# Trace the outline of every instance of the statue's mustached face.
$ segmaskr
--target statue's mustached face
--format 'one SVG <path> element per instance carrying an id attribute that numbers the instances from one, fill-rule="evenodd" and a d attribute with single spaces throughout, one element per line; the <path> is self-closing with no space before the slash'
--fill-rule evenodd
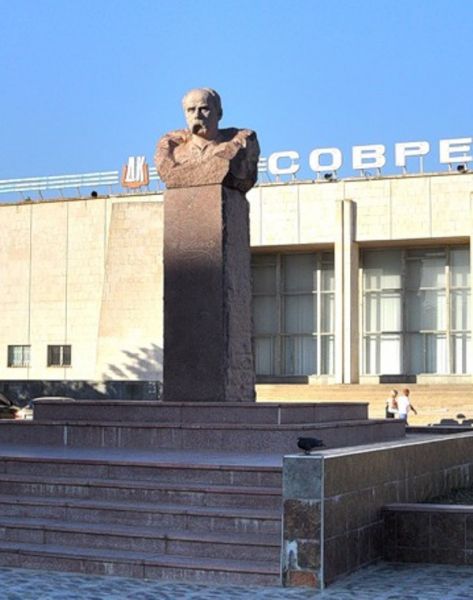
<path id="1" fill-rule="evenodd" d="M 219 116 L 217 109 L 213 100 L 205 90 L 197 90 L 190 93 L 184 98 L 183 105 L 185 115 L 188 127 L 193 134 L 198 135 L 207 139 L 213 139 L 217 136 Z"/>
<path id="2" fill-rule="evenodd" d="M 194 121 L 194 123 L 191 128 L 192 133 L 198 135 L 207 131 L 207 129 L 202 121 Z"/>

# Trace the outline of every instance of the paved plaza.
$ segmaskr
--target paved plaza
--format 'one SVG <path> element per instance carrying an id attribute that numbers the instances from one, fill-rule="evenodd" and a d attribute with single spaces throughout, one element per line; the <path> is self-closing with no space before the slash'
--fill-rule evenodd
<path id="1" fill-rule="evenodd" d="M 315 598 L 326 600 L 473 600 L 473 566 L 398 564 L 379 563 L 358 572 L 332 586 L 323 592 L 298 588 L 226 586 L 216 586 L 141 580 L 117 577 L 92 576 L 45 571 L 11 568 L 0 568 L 0 600 L 197 600 L 250 600 L 269 599 L 307 600 Z"/>

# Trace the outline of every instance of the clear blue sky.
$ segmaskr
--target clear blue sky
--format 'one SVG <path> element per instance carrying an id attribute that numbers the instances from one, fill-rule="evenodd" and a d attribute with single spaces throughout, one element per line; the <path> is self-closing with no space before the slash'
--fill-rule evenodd
<path id="1" fill-rule="evenodd" d="M 151 162 L 156 140 L 166 131 L 184 126 L 180 105 L 181 96 L 191 87 L 208 86 L 219 90 L 224 104 L 223 126 L 249 127 L 258 131 L 263 155 L 290 148 L 299 151 L 304 161 L 312 148 L 330 146 L 340 147 L 346 156 L 354 144 L 384 143 L 388 149 L 387 172 L 396 172 L 391 155 L 395 141 L 429 140 L 434 147 L 426 163 L 427 170 L 442 170 L 437 159 L 438 139 L 472 136 L 472 99 L 473 1 L 437 0 L 0 0 L 1 159 L 0 179 L 120 169 L 129 155 L 145 154 Z M 352 174 L 348 158 L 345 175 Z"/>

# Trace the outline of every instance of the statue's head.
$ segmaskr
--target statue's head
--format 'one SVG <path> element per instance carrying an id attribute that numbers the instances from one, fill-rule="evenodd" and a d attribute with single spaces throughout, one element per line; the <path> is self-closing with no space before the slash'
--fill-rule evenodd
<path id="1" fill-rule="evenodd" d="M 218 133 L 218 124 L 223 114 L 220 96 L 216 91 L 210 88 L 197 88 L 189 91 L 184 97 L 182 103 L 187 124 L 191 132 L 207 140 L 212 140 L 216 138 Z"/>

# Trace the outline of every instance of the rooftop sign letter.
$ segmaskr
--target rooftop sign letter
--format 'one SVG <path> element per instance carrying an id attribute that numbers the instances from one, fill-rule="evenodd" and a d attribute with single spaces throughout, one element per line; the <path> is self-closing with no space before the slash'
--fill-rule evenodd
<path id="1" fill-rule="evenodd" d="M 380 144 L 377 145 L 353 146 L 352 151 L 353 164 L 352 162 L 353 169 L 381 168 L 386 164 L 385 150 L 385 146 Z"/>
<path id="2" fill-rule="evenodd" d="M 316 172 L 325 171 L 336 171 L 341 168 L 343 161 L 341 150 L 337 148 L 323 148 L 321 149 L 316 149 L 311 152 L 309 156 L 309 164 L 311 169 Z M 321 164 L 320 160 L 323 155 L 331 155 L 331 163 L 326 165 Z"/>
<path id="3" fill-rule="evenodd" d="M 300 165 L 294 161 L 299 161 L 299 154 L 295 151 L 284 151 L 280 152 L 276 152 L 271 154 L 268 159 L 268 169 L 272 174 L 277 175 L 295 174 L 300 168 Z M 279 166 L 279 161 L 282 159 L 288 159 L 292 162 L 286 167 Z"/>
<path id="4" fill-rule="evenodd" d="M 406 168 L 406 158 L 413 156 L 422 157 L 428 154 L 430 150 L 430 144 L 426 141 L 420 141 L 416 142 L 403 142 L 395 144 L 395 166 Z"/>
<path id="5" fill-rule="evenodd" d="M 473 137 L 466 137 L 464 138 L 440 140 L 439 147 L 440 163 L 444 164 L 448 164 L 456 162 L 471 162 L 473 159 L 472 155 L 466 155 L 464 154 L 472 151 L 470 146 L 473 142 Z M 464 153 L 460 156 L 456 155 L 456 153 Z"/>

